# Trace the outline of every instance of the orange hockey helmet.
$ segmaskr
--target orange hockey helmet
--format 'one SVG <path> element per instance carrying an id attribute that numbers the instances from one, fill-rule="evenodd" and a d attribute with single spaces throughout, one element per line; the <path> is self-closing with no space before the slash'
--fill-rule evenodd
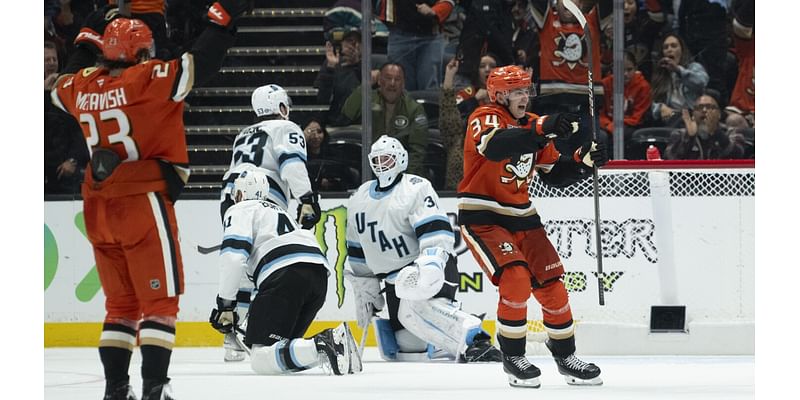
<path id="1" fill-rule="evenodd" d="M 151 30 L 145 23 L 138 19 L 117 18 L 110 22 L 105 29 L 103 36 L 103 56 L 106 60 L 127 62 L 134 63 L 138 62 L 140 50 L 148 50 L 152 58 L 154 55 L 154 48 Z"/>
<path id="2" fill-rule="evenodd" d="M 503 92 L 509 92 L 515 89 L 530 89 L 532 85 L 532 81 L 531 74 L 521 67 L 516 65 L 510 65 L 492 69 L 486 80 L 486 86 L 490 100 L 493 102 L 497 102 L 497 94 Z"/>

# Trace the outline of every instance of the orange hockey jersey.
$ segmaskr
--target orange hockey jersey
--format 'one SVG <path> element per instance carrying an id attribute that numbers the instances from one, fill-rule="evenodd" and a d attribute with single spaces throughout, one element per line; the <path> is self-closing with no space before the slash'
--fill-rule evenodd
<path id="1" fill-rule="evenodd" d="M 528 186 L 535 170 L 549 171 L 559 159 L 560 154 L 551 140 L 542 149 L 531 131 L 531 127 L 539 117 L 535 114 L 530 113 L 518 120 L 513 117 L 505 107 L 494 104 L 490 104 L 476 109 L 469 117 L 464 143 L 464 176 L 458 187 L 459 224 L 486 224 L 501 225 L 512 231 L 536 228 L 542 226 L 536 210 L 529 199 Z"/>
<path id="2" fill-rule="evenodd" d="M 192 58 L 188 53 L 181 58 L 169 61 L 153 60 L 127 68 L 118 76 L 111 76 L 108 69 L 91 67 L 61 77 L 50 95 L 55 105 L 71 114 L 79 121 L 90 150 L 97 146 L 110 149 L 119 155 L 123 162 L 158 159 L 181 165 L 189 164 L 183 122 L 184 98 L 193 87 Z"/>

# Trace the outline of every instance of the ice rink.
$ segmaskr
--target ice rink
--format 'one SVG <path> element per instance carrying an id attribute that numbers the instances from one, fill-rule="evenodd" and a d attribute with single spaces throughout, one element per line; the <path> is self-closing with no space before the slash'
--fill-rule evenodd
<path id="1" fill-rule="evenodd" d="M 174 393 L 180 399 L 313 399 L 319 396 L 327 400 L 440 399 L 503 399 L 613 400 L 632 399 L 722 399 L 729 400 L 754 398 L 755 365 L 753 356 L 583 356 L 584 360 L 596 363 L 603 370 L 604 385 L 597 387 L 569 387 L 558 373 L 552 358 L 543 356 L 529 357 L 542 371 L 540 389 L 510 388 L 500 363 L 463 364 L 441 361 L 430 363 L 390 363 L 380 360 L 376 348 L 367 348 L 364 358 L 364 370 L 362 374 L 345 376 L 326 376 L 317 368 L 297 374 L 282 376 L 258 376 L 253 373 L 248 362 L 224 363 L 222 348 L 191 348 L 181 347 L 174 350 L 170 371 Z M 104 384 L 101 365 L 95 348 L 46 348 L 44 352 L 44 398 L 49 400 L 88 399 L 102 399 Z M 130 368 L 131 381 L 138 396 L 141 390 L 139 367 L 140 358 L 136 351 Z"/>

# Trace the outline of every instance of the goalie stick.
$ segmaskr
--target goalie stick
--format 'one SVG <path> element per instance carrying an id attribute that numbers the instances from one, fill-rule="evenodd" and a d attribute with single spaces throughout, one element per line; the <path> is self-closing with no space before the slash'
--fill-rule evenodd
<path id="1" fill-rule="evenodd" d="M 575 16 L 584 32 L 584 37 L 587 44 L 588 72 L 588 88 L 590 121 L 593 141 L 597 143 L 597 132 L 595 118 L 595 113 L 593 83 L 593 61 L 591 32 L 587 27 L 587 22 L 583 13 L 575 4 L 572 0 L 563 0 L 564 6 Z M 603 265 L 599 204 L 599 183 L 598 168 L 595 164 L 593 167 L 593 191 L 595 219 L 596 253 L 599 305 L 604 305 Z"/>

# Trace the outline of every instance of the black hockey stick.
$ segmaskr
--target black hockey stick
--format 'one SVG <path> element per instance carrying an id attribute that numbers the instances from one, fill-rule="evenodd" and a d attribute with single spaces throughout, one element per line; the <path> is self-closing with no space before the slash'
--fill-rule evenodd
<path id="1" fill-rule="evenodd" d="M 197 245 L 197 250 L 199 253 L 204 255 L 212 253 L 217 251 L 221 249 L 221 245 L 216 245 L 209 247 L 204 247 L 200 245 Z"/>
<path id="2" fill-rule="evenodd" d="M 597 130 L 595 120 L 595 113 L 593 83 L 593 61 L 591 32 L 588 28 L 586 19 L 583 13 L 575 4 L 572 0 L 563 0 L 564 6 L 576 17 L 584 32 L 584 36 L 587 46 L 588 70 L 588 89 L 590 121 L 593 141 L 597 143 Z M 600 220 L 599 201 L 599 185 L 598 168 L 595 164 L 593 167 L 593 189 L 595 220 L 596 250 L 597 270 L 599 305 L 604 305 L 603 263 Z"/>

